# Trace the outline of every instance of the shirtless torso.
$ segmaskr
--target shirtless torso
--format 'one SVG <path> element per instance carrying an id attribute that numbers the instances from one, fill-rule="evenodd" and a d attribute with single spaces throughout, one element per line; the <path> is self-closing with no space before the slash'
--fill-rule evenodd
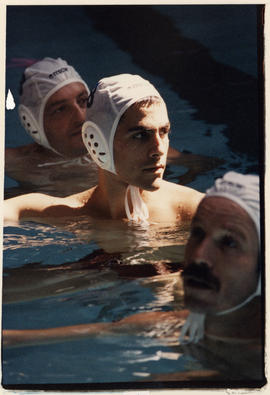
<path id="1" fill-rule="evenodd" d="M 118 197 L 116 196 L 109 202 L 104 195 L 104 191 L 98 185 L 86 191 L 63 198 L 36 193 L 29 194 L 9 199 L 5 201 L 5 220 L 9 221 L 26 220 L 35 220 L 46 219 L 46 222 L 50 222 L 59 217 L 74 217 L 85 216 L 108 219 L 112 218 L 111 213 L 111 206 Z M 160 188 L 155 192 L 142 191 L 142 197 L 148 207 L 150 222 L 166 222 L 187 221 L 191 219 L 203 194 L 187 187 L 178 185 L 162 180 Z M 117 202 L 118 204 L 124 202 Z"/>

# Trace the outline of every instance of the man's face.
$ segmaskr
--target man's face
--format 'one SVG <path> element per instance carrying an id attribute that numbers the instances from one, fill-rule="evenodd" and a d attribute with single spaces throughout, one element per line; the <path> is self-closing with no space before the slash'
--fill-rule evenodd
<path id="1" fill-rule="evenodd" d="M 81 129 L 86 117 L 86 111 L 88 94 L 83 84 L 78 82 L 74 82 L 67 85 L 60 89 L 50 97 L 45 107 L 44 116 L 44 129 L 48 140 L 51 146 L 58 152 L 67 157 L 77 157 L 85 154 L 86 150 L 81 137 Z"/>
<path id="2" fill-rule="evenodd" d="M 209 197 L 202 201 L 194 217 L 191 227 L 191 233 L 185 250 L 185 263 L 183 275 L 185 299 L 186 306 L 191 310 L 210 314 L 228 309 L 244 301 L 256 289 L 258 278 L 258 240 L 255 225 L 245 210 L 231 200 L 221 197 Z"/>
<path id="3" fill-rule="evenodd" d="M 167 111 L 164 103 L 154 103 L 147 107 L 131 106 L 124 115 L 117 128 L 114 140 L 114 161 L 117 174 L 123 182 L 139 187 L 146 190 L 153 191 L 159 188 L 159 184 L 162 179 L 166 164 L 167 153 L 169 144 L 169 138 L 170 124 L 168 118 Z"/>

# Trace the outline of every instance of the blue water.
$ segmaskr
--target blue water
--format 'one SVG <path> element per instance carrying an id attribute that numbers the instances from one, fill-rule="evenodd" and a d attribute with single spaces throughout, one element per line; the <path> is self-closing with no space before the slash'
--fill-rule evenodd
<path id="1" fill-rule="evenodd" d="M 5 227 L 4 260 L 4 282 L 8 277 L 12 281 L 4 283 L 3 324 L 5 328 L 34 329 L 93 322 L 109 322 L 121 319 L 129 315 L 149 311 L 160 311 L 172 309 L 174 283 L 178 282 L 179 272 L 147 277 L 147 272 L 141 269 L 139 277 L 134 276 L 131 271 L 129 277 L 118 275 L 109 265 L 101 270 L 97 269 L 62 270 L 58 273 L 47 271 L 48 266 L 56 268 L 64 264 L 72 264 L 97 249 L 95 242 L 83 243 L 71 233 L 57 230 L 49 227 L 27 223 L 19 227 Z M 148 377 L 152 374 L 174 369 L 175 360 L 179 360 L 176 367 L 183 369 L 190 357 L 185 357 L 169 348 L 165 338 L 164 345 L 153 336 L 148 338 L 123 334 L 44 346 L 24 347 L 13 349 L 3 349 L 3 383 L 21 384 L 30 383 L 34 384 L 63 383 L 85 383 L 133 381 Z M 137 249 L 134 241 L 122 254 L 122 261 L 132 268 L 147 264 L 182 260 L 184 243 L 188 232 L 179 228 L 167 235 L 159 244 L 150 238 L 143 245 L 140 241 L 140 233 L 137 238 Z M 115 236 L 115 228 L 107 229 L 112 241 Z M 177 359 L 171 360 L 162 352 L 176 355 Z M 161 231 L 168 234 L 168 227 Z M 199 364 L 194 359 L 194 368 Z M 107 369 L 104 374 L 104 363 Z M 142 229 L 141 236 L 146 231 Z"/>
<path id="2" fill-rule="evenodd" d="M 157 86 L 167 103 L 172 126 L 171 145 L 177 149 L 223 159 L 224 163 L 215 169 L 199 175 L 188 185 L 202 191 L 212 185 L 214 179 L 230 169 L 242 172 L 257 172 L 260 161 L 260 147 L 258 139 L 262 134 L 257 111 L 258 85 L 256 6 L 157 6 L 133 9 L 136 31 L 126 24 L 126 36 L 136 34 L 128 39 L 116 29 L 121 25 L 117 19 L 120 13 L 104 21 L 96 9 L 89 7 L 48 6 L 42 7 L 9 6 L 7 12 L 7 54 L 6 93 L 9 88 L 18 104 L 18 85 L 25 66 L 16 64 L 15 58 L 38 59 L 48 56 L 61 57 L 75 66 L 90 86 L 104 76 L 125 72 L 140 74 Z M 91 322 L 109 322 L 136 313 L 147 311 L 161 311 L 173 309 L 173 286 L 178 278 L 178 273 L 146 277 L 142 271 L 140 277 L 125 277 L 108 267 L 76 271 L 64 270 L 60 273 L 47 272 L 45 268 L 75 262 L 109 244 L 111 253 L 116 240 L 123 240 L 121 252 L 124 262 L 132 266 L 160 262 L 181 262 L 188 233 L 185 229 L 158 229 L 158 238 L 142 229 L 119 229 L 111 225 L 93 229 L 85 222 L 63 229 L 30 223 L 15 227 L 5 227 L 4 256 L 3 260 L 4 274 L 15 280 L 9 290 L 13 303 L 3 303 L 3 327 L 16 329 L 45 328 Z M 152 374 L 204 369 L 203 365 L 195 358 L 172 349 L 169 340 L 159 341 L 154 337 L 133 336 L 127 334 L 122 336 L 110 336 L 43 346 L 34 346 L 2 350 L 3 384 L 37 384 L 133 382 L 151 378 Z M 6 112 L 6 146 L 10 147 L 29 143 L 30 139 L 20 126 L 16 110 Z M 176 183 L 185 169 L 177 166 L 169 166 L 165 178 Z M 5 176 L 5 188 L 17 186 L 17 181 Z M 145 26 L 155 28 L 155 35 L 142 32 Z M 151 22 L 143 22 L 147 10 Z M 141 11 L 141 18 L 135 16 Z"/>

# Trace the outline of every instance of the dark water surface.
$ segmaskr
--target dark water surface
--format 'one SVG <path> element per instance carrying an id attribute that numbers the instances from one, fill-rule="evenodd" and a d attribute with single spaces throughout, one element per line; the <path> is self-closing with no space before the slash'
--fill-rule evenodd
<path id="1" fill-rule="evenodd" d="M 231 169 L 245 173 L 261 171 L 264 157 L 263 149 L 262 74 L 262 8 L 253 5 L 193 6 L 160 6 L 7 6 L 6 64 L 6 92 L 10 89 L 17 105 L 19 99 L 18 88 L 23 70 L 31 59 L 41 59 L 46 56 L 63 58 L 73 65 L 90 86 L 94 86 L 101 77 L 121 73 L 139 74 L 148 79 L 159 89 L 167 104 L 172 126 L 171 145 L 179 150 L 222 159 L 224 163 L 215 169 L 197 176 L 189 185 L 202 191 L 213 184 L 214 179 Z M 173 309 L 173 287 L 178 277 L 176 270 L 183 259 L 183 250 L 188 231 L 162 229 L 157 237 L 140 229 L 125 231 L 107 225 L 94 230 L 84 222 L 79 224 L 82 232 L 75 232 L 72 228 L 61 230 L 29 223 L 22 226 L 5 228 L 4 271 L 8 278 L 3 309 L 3 327 L 8 328 L 36 328 L 98 321 L 107 322 L 122 318 L 129 314 L 147 311 L 165 311 Z M 4 350 L 2 357 L 3 381 L 5 385 L 18 386 L 72 384 L 93 385 L 96 389 L 101 384 L 112 383 L 122 388 L 131 388 L 155 374 L 205 370 L 210 367 L 193 356 L 172 349 L 172 338 L 163 343 L 153 337 L 127 335 L 122 337 L 107 337 L 43 346 L 27 347 Z M 17 109 L 6 111 L 6 147 L 28 144 L 31 140 L 18 123 Z M 100 251 L 102 245 L 109 242 L 114 246 L 116 240 L 122 240 L 123 265 L 122 272 L 115 270 L 115 256 L 110 259 Z M 55 271 L 52 277 L 44 268 L 56 268 L 66 264 L 87 262 L 98 262 L 104 269 Z M 183 169 L 169 165 L 165 176 L 169 180 L 177 183 Z M 175 387 L 180 388 L 185 386 L 184 382 L 163 383 L 158 381 L 153 388 Z M 170 274 L 159 275 L 159 262 L 169 264 Z M 225 387 L 240 387 L 247 378 L 239 377 L 239 381 L 226 382 Z M 17 186 L 16 181 L 5 177 L 5 188 Z M 212 383 L 207 381 L 200 385 L 211 387 Z"/>

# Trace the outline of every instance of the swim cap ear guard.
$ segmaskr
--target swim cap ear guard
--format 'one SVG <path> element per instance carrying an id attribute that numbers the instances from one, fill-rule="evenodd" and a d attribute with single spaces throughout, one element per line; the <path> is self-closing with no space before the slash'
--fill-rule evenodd
<path id="1" fill-rule="evenodd" d="M 118 124 L 123 114 L 135 103 L 153 97 L 157 98 L 160 102 L 165 104 L 159 93 L 150 82 L 137 75 L 125 74 L 121 74 L 101 79 L 95 88 L 91 91 L 88 102 L 87 119 L 82 128 L 82 139 L 90 155 L 99 167 L 112 173 L 117 175 L 114 160 L 114 156 L 113 143 Z M 130 185 L 126 190 L 125 203 L 126 214 L 128 219 L 137 222 L 145 223 L 149 215 L 147 207 L 142 200 L 140 192 L 137 186 Z M 130 212 L 128 201 L 129 196 L 134 213 Z"/>
<path id="2" fill-rule="evenodd" d="M 20 104 L 18 108 L 19 117 L 22 124 L 25 129 L 30 136 L 31 137 L 39 144 L 51 150 L 53 150 L 48 141 L 46 137 L 45 133 L 41 133 L 39 125 L 29 108 L 21 104 Z"/>
<path id="3" fill-rule="evenodd" d="M 82 135 L 83 141 L 86 147 L 92 158 L 97 164 L 101 168 L 109 171 L 114 172 L 114 170 L 111 165 L 112 164 L 112 160 L 109 148 L 106 140 L 102 132 L 98 126 L 94 122 L 88 121 L 83 124 L 82 131 Z"/>
<path id="4" fill-rule="evenodd" d="M 121 74 L 101 79 L 95 87 L 90 93 L 87 108 L 87 120 L 82 128 L 82 138 L 85 145 L 92 158 L 101 168 L 111 172 L 117 174 L 114 161 L 113 146 L 114 138 L 118 124 L 122 116 L 134 103 L 150 97 L 155 97 L 161 102 L 165 104 L 159 93 L 150 82 L 137 75 L 125 74 Z"/>
<path id="5" fill-rule="evenodd" d="M 213 196 L 225 197 L 235 202 L 247 212 L 254 223 L 257 233 L 260 251 L 260 206 L 259 183 L 259 175 L 242 174 L 231 171 L 226 173 L 223 177 L 216 180 L 214 186 L 206 191 L 206 195 L 205 198 Z M 197 342 L 204 337 L 204 333 L 205 313 L 198 313 L 191 311 L 181 332 L 180 341 L 181 343 Z M 242 302 L 228 309 L 215 313 L 216 316 L 222 316 L 236 311 L 246 305 L 257 296 L 261 296 L 261 273 L 259 273 L 257 286 L 255 291 Z M 186 335 L 188 335 L 188 339 L 184 339 Z"/>
<path id="6" fill-rule="evenodd" d="M 51 96 L 66 85 L 77 82 L 82 84 L 89 95 L 89 87 L 72 66 L 68 65 L 68 63 L 60 58 L 55 59 L 47 57 L 42 60 L 37 62 L 25 69 L 21 83 L 20 92 L 20 104 L 18 108 L 19 116 L 23 126 L 29 135 L 39 144 L 63 157 L 63 155 L 56 151 L 50 144 L 47 138 L 44 128 L 44 113 L 47 102 Z"/>

